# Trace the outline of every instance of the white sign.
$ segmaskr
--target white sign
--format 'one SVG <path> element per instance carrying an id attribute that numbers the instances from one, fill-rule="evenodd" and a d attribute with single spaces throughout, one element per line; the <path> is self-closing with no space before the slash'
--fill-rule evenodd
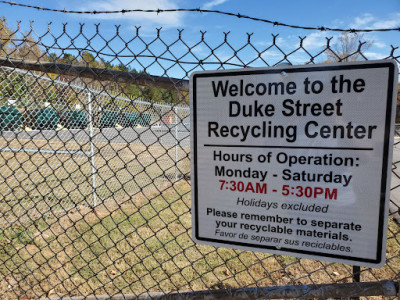
<path id="1" fill-rule="evenodd" d="M 373 267 L 384 265 L 388 211 L 389 190 L 398 73 L 396 61 L 378 61 L 272 68 L 196 72 L 191 76 L 192 176 L 192 198 L 193 238 L 197 243 L 273 253 Z"/>

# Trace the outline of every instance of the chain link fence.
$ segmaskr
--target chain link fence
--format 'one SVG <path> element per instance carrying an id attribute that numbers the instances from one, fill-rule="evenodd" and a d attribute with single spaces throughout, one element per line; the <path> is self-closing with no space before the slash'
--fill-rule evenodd
<path id="1" fill-rule="evenodd" d="M 28 222 L 49 212 L 55 213 L 68 211 L 84 201 L 89 207 L 94 207 L 105 200 L 126 193 L 133 194 L 152 184 L 156 184 L 168 177 L 171 181 L 177 180 L 189 171 L 184 165 L 189 145 L 189 133 L 188 126 L 189 108 L 149 102 L 139 99 L 134 100 L 110 94 L 75 81 L 63 81 L 21 70 L 4 67 L 0 69 L 2 80 L 0 84 L 6 96 L 1 107 L 3 116 L 2 125 L 2 137 L 0 151 L 7 169 L 2 175 L 4 180 L 0 188 L 3 192 L 4 199 L 0 205 L 0 209 L 3 214 L 0 224 L 6 226 L 14 222 Z M 149 146 L 156 143 L 164 146 L 169 149 L 151 158 L 141 146 Z M 140 153 L 140 164 L 134 157 L 136 152 Z M 29 161 L 21 168 L 19 161 Z M 44 162 L 38 168 L 37 161 Z M 153 165 L 156 159 L 158 166 Z M 35 189 L 39 185 L 43 186 L 39 189 Z"/>
<path id="2" fill-rule="evenodd" d="M 352 266 L 306 259 L 198 245 L 191 240 L 190 185 L 190 127 L 188 77 L 193 71 L 258 66 L 269 66 L 291 62 L 300 52 L 306 63 L 323 62 L 328 56 L 340 61 L 367 59 L 361 42 L 354 50 L 344 55 L 335 51 L 327 38 L 326 47 L 313 54 L 304 47 L 304 38 L 300 38 L 296 47 L 287 54 L 279 45 L 277 36 L 272 36 L 264 47 L 253 44 L 250 33 L 242 46 L 231 44 L 228 33 L 219 41 L 207 40 L 205 33 L 200 33 L 197 41 L 186 42 L 181 30 L 176 37 L 164 37 L 159 29 L 151 39 L 141 36 L 139 28 L 130 36 L 123 37 L 118 31 L 106 39 L 96 25 L 95 30 L 88 30 L 82 25 L 78 32 L 70 32 L 65 25 L 56 32 L 37 33 L 32 27 L 29 31 L 9 29 L 3 21 L 0 30 L 0 184 L 0 292 L 2 299 L 31 299 L 73 297 L 77 299 L 123 299 L 172 297 L 269 298 L 372 296 L 396 296 L 400 266 L 399 215 L 400 195 L 400 173 L 397 168 L 400 161 L 400 148 L 396 137 L 394 152 L 391 201 L 386 265 L 380 269 L 361 268 L 358 274 L 354 274 Z M 393 46 L 386 58 L 399 59 Z M 354 277 L 360 277 L 360 283 L 352 284 Z"/>

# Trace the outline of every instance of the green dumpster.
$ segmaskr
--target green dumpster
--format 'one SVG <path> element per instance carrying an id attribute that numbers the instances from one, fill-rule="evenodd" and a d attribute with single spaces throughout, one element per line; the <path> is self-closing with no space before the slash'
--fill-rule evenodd
<path id="1" fill-rule="evenodd" d="M 88 123 L 88 117 L 85 111 L 76 110 L 74 111 L 66 111 L 60 114 L 60 123 L 64 128 L 71 129 L 84 129 L 87 127 Z"/>
<path id="2" fill-rule="evenodd" d="M 54 110 L 50 108 L 45 108 L 47 109 L 38 109 L 30 110 L 26 111 L 25 116 L 25 125 L 29 127 L 34 130 L 53 130 L 57 129 L 57 125 L 59 121 L 59 117 L 58 113 Z"/>
<path id="3" fill-rule="evenodd" d="M 139 123 L 142 126 L 149 126 L 151 121 L 151 115 L 146 113 L 142 113 L 140 116 Z"/>
<path id="4" fill-rule="evenodd" d="M 28 127 L 32 129 L 35 127 L 35 123 L 36 117 L 38 113 L 39 109 L 34 109 L 32 110 L 26 110 L 24 113 L 23 119 L 24 123 L 24 126 Z"/>
<path id="5" fill-rule="evenodd" d="M 118 116 L 118 112 L 105 110 L 102 113 L 100 121 L 99 128 L 112 128 L 116 126 Z"/>
<path id="6" fill-rule="evenodd" d="M 120 124 L 121 126 L 126 127 L 134 127 L 138 124 L 139 118 L 137 113 L 123 113 L 123 124 Z"/>
<path id="7" fill-rule="evenodd" d="M 36 120 L 36 124 L 35 129 L 46 130 L 53 130 L 57 129 L 57 125 L 59 121 L 59 116 L 57 112 L 53 109 L 48 108 L 44 109 L 41 109 L 38 114 Z"/>
<path id="8" fill-rule="evenodd" d="M 118 122 L 122 127 L 134 127 L 138 125 L 143 126 L 149 126 L 151 121 L 151 116 L 150 114 L 140 113 L 142 114 L 134 113 L 123 113 Z"/>
<path id="9" fill-rule="evenodd" d="M 21 113 L 15 108 L 10 106 L 1 106 L 0 109 L 0 129 L 1 131 L 8 130 L 16 130 L 20 128 L 23 122 L 23 117 Z"/>

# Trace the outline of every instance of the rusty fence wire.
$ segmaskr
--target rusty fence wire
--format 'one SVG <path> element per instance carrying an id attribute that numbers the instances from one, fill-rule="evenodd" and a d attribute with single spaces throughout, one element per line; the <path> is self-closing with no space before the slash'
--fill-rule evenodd
<path id="1" fill-rule="evenodd" d="M 122 299 L 199 296 L 232 297 L 247 299 L 260 298 L 374 296 L 395 296 L 398 289 L 397 282 L 400 272 L 400 172 L 398 168 L 400 162 L 399 129 L 395 139 L 386 266 L 380 269 L 360 268 L 360 283 L 350 284 L 355 280 L 352 266 L 314 260 L 198 245 L 191 240 L 190 159 L 190 124 L 188 78 L 193 71 L 246 67 L 267 67 L 283 63 L 298 64 L 297 55 L 301 54 L 302 65 L 330 61 L 367 60 L 362 40 L 349 52 L 341 53 L 331 46 L 331 39 L 326 39 L 326 46 L 314 53 L 306 49 L 301 37 L 287 54 L 280 45 L 277 36 L 268 37 L 264 43 L 253 44 L 251 34 L 246 36 L 242 45 L 232 43 L 227 32 L 218 40 L 208 39 L 204 31 L 189 39 L 180 29 L 174 37 L 166 36 L 158 29 L 152 37 L 141 35 L 139 28 L 128 36 L 121 35 L 118 27 L 112 36 L 104 36 L 98 24 L 93 29 L 82 25 L 77 32 L 65 25 L 54 31 L 36 32 L 32 26 L 28 31 L 8 27 L 4 19 L 0 25 L 0 299 L 30 299 L 72 297 L 114 297 Z M 386 58 L 398 60 L 397 48 L 391 46 Z"/>

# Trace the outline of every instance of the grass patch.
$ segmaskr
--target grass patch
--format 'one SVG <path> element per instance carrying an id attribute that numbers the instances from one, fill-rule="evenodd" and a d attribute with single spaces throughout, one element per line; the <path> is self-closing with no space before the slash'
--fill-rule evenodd
<path id="1" fill-rule="evenodd" d="M 0 193 L 1 197 L 0 206 L 0 227 L 6 227 L 11 223 L 28 223 L 39 218 L 48 213 L 61 213 L 80 205 L 93 205 L 95 198 L 98 204 L 110 198 L 121 199 L 132 196 L 140 192 L 150 194 L 159 187 L 174 181 L 176 176 L 189 173 L 190 163 L 187 155 L 189 149 L 179 147 L 177 154 L 179 163 L 175 163 L 175 147 L 165 148 L 159 144 L 155 144 L 147 146 L 139 144 L 115 143 L 105 143 L 97 142 L 95 146 L 95 156 L 94 161 L 96 173 L 93 175 L 91 159 L 88 155 L 57 155 L 49 153 L 33 152 L 0 152 Z M 42 140 L 0 139 L 0 147 L 14 149 L 49 150 L 90 151 L 88 141 L 80 143 L 73 141 L 50 141 Z M 96 188 L 95 196 L 93 186 L 94 180 Z"/>
<path id="2" fill-rule="evenodd" d="M 79 296 L 126 293 L 133 294 L 263 286 L 334 283 L 351 282 L 351 266 L 270 254 L 197 245 L 191 240 L 190 185 L 184 178 L 171 186 L 177 171 L 185 175 L 190 169 L 188 149 L 180 149 L 178 169 L 175 168 L 175 147 L 166 149 L 156 144 L 151 146 L 122 144 L 98 143 L 96 147 L 96 195 L 100 204 L 93 211 L 88 205 L 93 203 L 92 176 L 91 164 L 88 157 L 37 153 L 20 153 L 2 152 L 0 156 L 0 189 L 2 197 L 0 204 L 0 290 L 1 299 L 38 298 L 52 296 Z M 387 264 L 381 269 L 362 268 L 361 281 L 392 280 L 400 273 L 400 252 L 399 226 L 390 219 L 389 225 L 387 251 Z M 14 148 L 61 149 L 88 150 L 88 145 L 74 142 L 4 140 L 0 139 L 0 146 Z"/>
<path id="3" fill-rule="evenodd" d="M 254 252 L 195 245 L 191 238 L 190 186 L 183 180 L 173 186 L 151 195 L 132 197 L 121 203 L 107 201 L 92 211 L 85 208 L 74 210 L 61 217 L 47 217 L 33 222 L 28 226 L 15 225 L 2 231 L 0 235 L 0 291 L 4 299 L 27 298 L 39 298 L 58 294 L 68 296 L 127 293 L 134 294 L 149 292 L 165 292 L 261 286 L 343 282 L 351 282 L 351 270 L 349 266 L 304 259 Z M 365 281 L 391 279 L 399 272 L 399 259 L 398 226 L 390 220 L 387 258 L 389 263 L 382 269 L 362 269 L 361 280 Z"/>

